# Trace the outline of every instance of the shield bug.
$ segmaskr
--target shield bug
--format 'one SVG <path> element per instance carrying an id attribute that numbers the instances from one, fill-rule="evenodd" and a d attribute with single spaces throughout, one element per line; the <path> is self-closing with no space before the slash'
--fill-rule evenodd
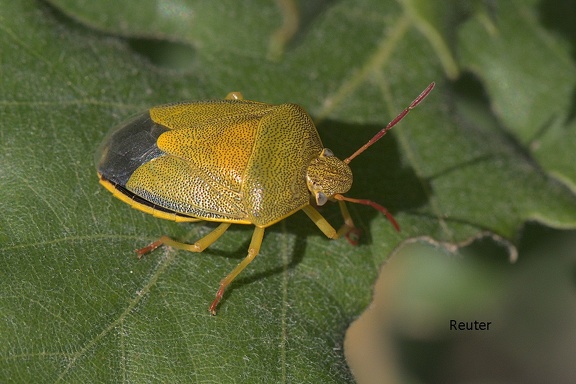
<path id="1" fill-rule="evenodd" d="M 258 255 L 265 229 L 302 209 L 327 237 L 335 239 L 354 231 L 354 224 L 345 204 L 346 201 L 371 206 L 384 214 L 398 231 L 399 226 L 393 217 L 384 207 L 370 200 L 349 198 L 344 196 L 352 184 L 352 173 L 348 163 L 378 140 L 426 97 L 435 86 L 432 82 L 413 102 L 363 146 L 345 160 L 340 160 L 328 149 L 323 147 L 315 126 L 308 114 L 296 104 L 273 105 L 243 99 L 241 93 L 230 93 L 225 99 L 171 104 L 154 107 L 142 114 L 136 116 L 113 130 L 103 142 L 97 155 L 97 171 L 102 185 L 116 197 L 135 208 L 160 218 L 181 222 L 211 221 L 221 223 L 216 228 L 193 244 L 182 243 L 165 236 L 137 251 L 139 257 L 163 245 L 193 252 L 201 252 L 213 243 L 233 224 L 255 225 L 247 256 L 222 280 L 209 310 L 214 315 L 225 290 L 241 271 Z M 338 201 L 344 222 L 338 231 L 311 205 L 311 199 L 320 207 L 328 201 Z"/>

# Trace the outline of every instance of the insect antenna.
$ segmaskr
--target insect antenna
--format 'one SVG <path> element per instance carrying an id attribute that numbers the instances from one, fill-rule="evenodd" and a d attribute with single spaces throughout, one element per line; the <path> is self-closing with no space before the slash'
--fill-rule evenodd
<path id="1" fill-rule="evenodd" d="M 350 156 L 344 160 L 344 163 L 348 164 L 356 157 L 380 139 L 393 127 L 399 122 L 413 109 L 424 99 L 425 99 L 435 86 L 433 81 L 417 98 L 413 100 L 411 104 L 406 108 L 365 144 Z M 386 216 L 393 226 L 399 232 L 400 228 L 397 222 L 391 213 L 384 207 L 373 201 L 366 199 L 358 199 L 346 197 L 340 194 L 335 194 L 333 197 L 337 200 L 344 201 L 371 206 Z"/>
<path id="2" fill-rule="evenodd" d="M 435 85 L 435 82 L 432 82 L 414 101 L 397 116 L 393 120 L 388 123 L 386 127 L 381 130 L 372 138 L 365 144 L 350 156 L 343 161 L 348 164 L 356 157 L 376 142 L 381 138 L 393 127 L 399 122 L 427 96 L 431 92 Z"/>

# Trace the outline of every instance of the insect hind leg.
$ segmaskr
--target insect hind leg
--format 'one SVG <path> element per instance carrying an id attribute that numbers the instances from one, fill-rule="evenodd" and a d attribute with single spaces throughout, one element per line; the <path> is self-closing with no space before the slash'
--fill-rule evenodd
<path id="1" fill-rule="evenodd" d="M 179 242 L 167 236 L 163 236 L 156 241 L 143 248 L 136 250 L 139 258 L 148 253 L 163 245 L 192 252 L 201 252 L 217 240 L 230 227 L 231 223 L 221 223 L 221 224 L 205 236 L 194 243 L 190 244 Z"/>

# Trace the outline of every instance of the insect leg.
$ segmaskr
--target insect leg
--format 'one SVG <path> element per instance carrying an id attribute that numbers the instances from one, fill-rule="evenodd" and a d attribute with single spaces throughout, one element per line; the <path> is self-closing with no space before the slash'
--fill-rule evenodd
<path id="1" fill-rule="evenodd" d="M 221 299 L 223 295 L 225 290 L 230 284 L 254 258 L 258 255 L 263 238 L 264 232 L 264 228 L 259 227 L 255 227 L 254 231 L 246 258 L 229 273 L 225 278 L 221 280 L 219 288 L 217 292 L 216 297 L 209 307 L 209 310 L 213 316 L 216 314 L 216 308 Z"/>
<path id="2" fill-rule="evenodd" d="M 344 221 L 344 223 L 338 231 L 337 234 L 338 238 L 345 234 L 347 241 L 353 245 L 357 245 L 361 233 L 360 229 L 355 227 L 353 220 L 344 201 L 339 200 L 338 202 Z"/>
<path id="3" fill-rule="evenodd" d="M 333 239 L 337 239 L 340 235 L 317 210 L 310 205 L 308 205 L 303 208 L 303 210 L 308 216 L 323 233 L 329 238 Z"/>
<path id="4" fill-rule="evenodd" d="M 345 204 L 343 201 L 339 201 L 340 209 L 344 220 L 344 224 L 337 232 L 320 213 L 316 209 L 309 205 L 304 207 L 303 210 L 316 225 L 328 238 L 337 239 L 344 235 L 351 244 L 356 245 L 357 243 L 357 238 L 359 234 L 359 230 L 354 225 L 353 221 Z"/>
<path id="5" fill-rule="evenodd" d="M 161 238 L 145 247 L 137 250 L 138 256 L 140 258 L 145 254 L 150 252 L 162 245 L 164 245 L 192 252 L 201 252 L 217 240 L 229 227 L 232 223 L 221 223 L 219 226 L 202 238 L 197 241 L 193 244 L 189 244 L 176 241 L 167 236 L 162 236 Z"/>

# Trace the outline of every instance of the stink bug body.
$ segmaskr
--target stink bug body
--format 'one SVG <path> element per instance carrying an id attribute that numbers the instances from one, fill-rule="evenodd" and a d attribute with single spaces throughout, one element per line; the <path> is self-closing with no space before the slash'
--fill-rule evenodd
<path id="1" fill-rule="evenodd" d="M 331 151 L 323 146 L 312 120 L 302 108 L 293 104 L 272 105 L 243 99 L 240 93 L 231 93 L 223 100 L 171 104 L 155 107 L 116 128 L 103 142 L 97 156 L 97 169 L 101 184 L 115 196 L 135 208 L 160 218 L 181 222 L 212 221 L 222 223 L 210 233 L 193 244 L 185 244 L 164 236 L 157 241 L 137 251 L 140 256 L 164 245 L 199 253 L 216 241 L 232 224 L 249 224 L 255 226 L 247 257 L 223 280 L 209 309 L 213 315 L 226 288 L 234 279 L 258 254 L 266 228 L 302 209 L 327 237 L 334 239 L 354 231 L 354 225 L 344 201 L 370 205 L 386 215 L 398 231 L 398 224 L 385 208 L 369 200 L 354 199 L 343 196 L 352 186 L 352 173 L 348 165 L 351 160 L 379 139 L 429 94 L 433 87 L 433 82 L 401 113 L 359 150 L 343 161 L 335 157 Z M 344 220 L 343 225 L 337 232 L 310 203 L 311 196 L 320 207 L 329 200 L 338 201 Z"/>

